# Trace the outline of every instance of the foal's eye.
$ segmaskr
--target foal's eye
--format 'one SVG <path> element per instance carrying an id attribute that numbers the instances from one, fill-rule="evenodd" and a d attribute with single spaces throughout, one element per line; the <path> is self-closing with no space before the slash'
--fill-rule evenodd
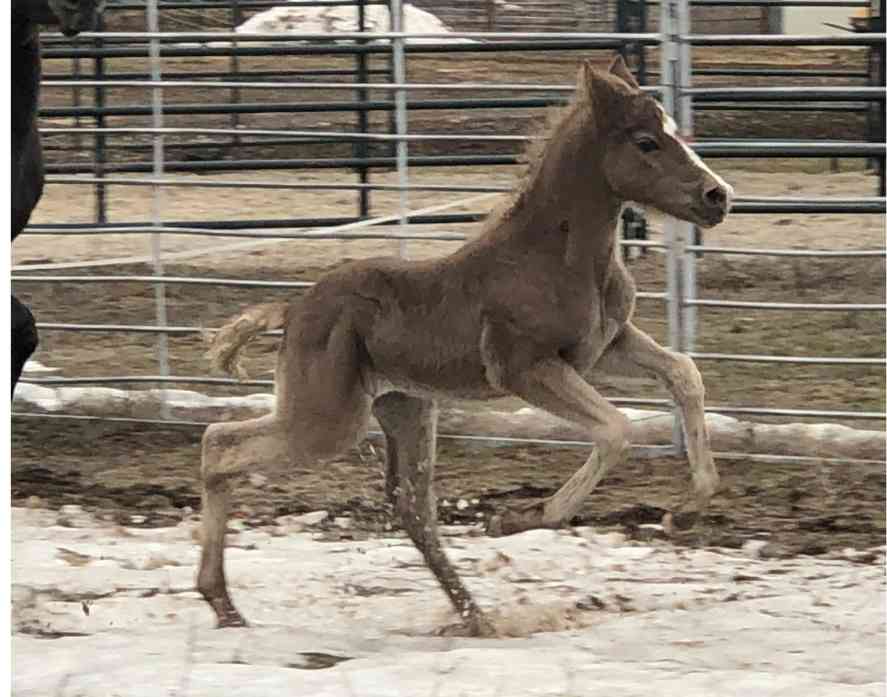
<path id="1" fill-rule="evenodd" d="M 636 139 L 635 143 L 640 150 L 644 153 L 649 153 L 659 149 L 658 143 L 651 137 L 647 136 L 643 136 Z"/>

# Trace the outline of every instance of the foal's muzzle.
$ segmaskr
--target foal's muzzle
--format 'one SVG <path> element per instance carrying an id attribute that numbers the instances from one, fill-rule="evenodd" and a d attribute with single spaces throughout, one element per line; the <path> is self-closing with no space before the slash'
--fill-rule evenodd
<path id="1" fill-rule="evenodd" d="M 732 205 L 733 191 L 732 187 L 718 182 L 712 182 L 705 187 L 701 194 L 701 204 L 698 211 L 700 217 L 708 227 L 716 225 L 725 219 Z"/>

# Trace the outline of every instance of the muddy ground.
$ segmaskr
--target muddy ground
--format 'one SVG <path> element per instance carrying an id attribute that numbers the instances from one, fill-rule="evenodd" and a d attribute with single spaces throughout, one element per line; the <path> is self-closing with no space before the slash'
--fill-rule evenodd
<path id="1" fill-rule="evenodd" d="M 144 516 L 143 525 L 167 524 L 200 507 L 197 477 L 201 428 L 17 417 L 13 421 L 12 495 L 14 504 L 59 506 L 73 503 L 131 524 L 133 514 Z M 726 459 L 721 461 L 724 488 L 705 517 L 673 538 L 680 544 L 737 546 L 752 538 L 770 540 L 771 554 L 816 554 L 848 546 L 863 548 L 884 543 L 884 465 L 782 464 Z M 440 445 L 438 477 L 442 521 L 481 521 L 495 508 L 549 493 L 582 463 L 584 452 L 538 446 L 500 447 L 443 439 Z M 811 260 L 706 255 L 699 260 L 700 296 L 765 301 L 884 302 L 884 258 Z M 700 312 L 698 351 L 875 357 L 883 354 L 884 314 L 708 310 Z M 350 533 L 330 529 L 330 535 L 370 535 L 390 522 L 381 498 L 380 443 L 374 454 L 365 447 L 323 467 L 266 480 L 255 476 L 239 486 L 234 510 L 250 524 L 263 524 L 276 516 L 322 508 L 357 520 Z M 709 404 L 884 411 L 884 369 L 870 366 L 794 366 L 703 362 Z M 651 534 L 639 524 L 660 521 L 664 510 L 674 507 L 689 485 L 686 462 L 680 458 L 634 459 L 607 477 L 575 521 L 625 530 L 634 535 Z M 296 242 L 166 264 L 166 274 L 309 281 L 340 260 L 396 251 L 389 242 Z M 869 249 L 883 246 L 883 216 L 735 216 L 706 240 L 736 247 L 760 243 L 787 248 Z M 153 291 L 148 285 L 62 283 L 50 285 L 16 284 L 15 292 L 33 307 L 41 322 L 153 323 Z M 190 189 L 168 191 L 164 215 L 180 220 L 271 217 L 312 214 L 353 214 L 354 198 L 345 194 Z M 153 338 L 149 336 L 45 331 L 38 359 L 61 369 L 64 376 L 156 373 Z M 875 184 L 856 161 L 838 163 L 856 171 L 831 176 L 821 161 L 715 163 L 744 195 L 870 195 Z M 701 136 L 864 138 L 862 118 L 811 114 L 704 113 L 697 122 Z M 411 64 L 411 80 L 467 81 L 494 69 L 499 80 L 570 82 L 577 55 L 473 61 L 418 60 Z M 15 246 L 15 264 L 145 255 L 149 248 L 145 236 L 88 238 L 24 237 Z M 169 324 L 215 326 L 239 307 L 276 296 L 273 291 L 169 285 Z M 493 113 L 419 115 L 410 125 L 417 131 L 525 132 L 544 117 L 537 110 L 504 118 Z M 92 199 L 86 187 L 50 185 L 33 222 L 86 222 L 92 217 Z M 726 58 L 708 53 L 710 59 L 814 66 L 859 64 L 856 52 L 770 52 L 756 57 L 743 49 Z M 148 189 L 116 187 L 110 191 L 111 221 L 149 219 L 152 201 Z M 206 372 L 197 335 L 170 339 L 172 373 L 201 376 Z M 471 172 L 414 171 L 424 181 L 511 182 L 515 172 L 493 169 Z M 653 252 L 630 266 L 643 291 L 664 290 L 662 257 Z M 665 314 L 660 301 L 640 300 L 637 323 L 659 339 L 665 340 Z M 605 394 L 660 397 L 665 394 L 652 382 L 604 383 Z M 241 122 L 251 126 L 305 128 L 303 117 L 255 116 Z M 272 342 L 253 350 L 248 366 L 258 376 L 272 364 Z M 210 244 L 206 239 L 176 237 L 163 242 L 165 251 L 180 251 Z M 411 257 L 445 253 L 453 245 L 410 242 Z M 151 273 L 143 263 L 73 273 Z M 54 162 L 88 161 L 88 142 L 80 153 L 49 153 Z M 394 210 L 395 196 L 374 195 L 374 212 Z M 217 146 L 188 150 L 188 158 L 217 159 Z M 441 202 L 440 196 L 414 196 L 412 207 Z M 111 99 L 137 104 L 142 95 L 131 90 Z M 883 429 L 880 422 L 848 420 L 850 426 Z M 235 178 L 278 178 L 290 173 L 242 174 Z M 207 91 L 180 98 L 191 103 L 211 99 Z M 262 156 L 266 146 L 240 150 L 243 157 Z M 309 124 L 318 128 L 341 123 L 326 116 Z M 250 99 L 283 99 L 286 95 L 257 92 Z M 179 67 L 220 67 L 194 60 Z M 470 210 L 489 208 L 492 200 L 465 206 Z M 291 156 L 290 146 L 280 146 L 275 156 Z M 225 125 L 221 118 L 191 125 Z M 49 91 L 48 103 L 67 103 Z M 121 150 L 115 157 L 141 156 Z M 136 69 L 122 62 L 111 69 Z M 318 178 L 352 175 L 330 172 Z"/>

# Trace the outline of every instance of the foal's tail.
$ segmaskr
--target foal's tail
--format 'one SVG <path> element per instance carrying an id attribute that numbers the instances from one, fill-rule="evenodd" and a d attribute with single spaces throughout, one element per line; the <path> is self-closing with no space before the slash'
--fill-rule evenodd
<path id="1" fill-rule="evenodd" d="M 228 373 L 242 379 L 248 378 L 248 374 L 241 364 L 239 358 L 240 350 L 262 332 L 283 328 L 286 322 L 288 302 L 279 302 L 258 305 L 248 308 L 244 313 L 228 322 L 220 329 L 215 332 L 207 332 L 204 336 L 209 345 L 206 355 L 215 370 Z"/>

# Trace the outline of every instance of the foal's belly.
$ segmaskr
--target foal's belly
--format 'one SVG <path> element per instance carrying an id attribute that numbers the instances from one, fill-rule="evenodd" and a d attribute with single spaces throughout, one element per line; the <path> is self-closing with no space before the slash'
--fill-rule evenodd
<path id="1" fill-rule="evenodd" d="M 501 396 L 501 392 L 489 384 L 480 351 L 480 325 L 464 317 L 457 321 L 447 312 L 432 313 L 419 317 L 406 313 L 400 317 L 379 318 L 370 336 L 364 339 L 369 358 L 372 388 L 377 394 L 395 390 L 435 398 L 446 397 L 476 399 L 487 399 Z"/>

